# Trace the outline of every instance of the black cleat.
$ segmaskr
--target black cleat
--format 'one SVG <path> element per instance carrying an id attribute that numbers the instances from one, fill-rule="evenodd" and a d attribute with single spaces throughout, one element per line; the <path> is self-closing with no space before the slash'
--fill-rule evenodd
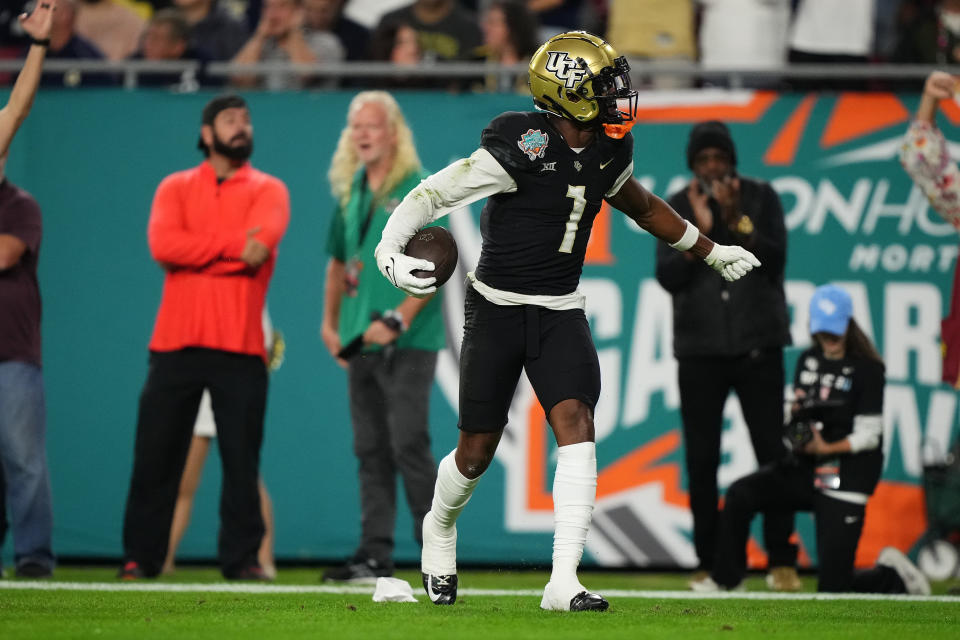
<path id="1" fill-rule="evenodd" d="M 422 573 L 422 579 L 425 590 L 433 603 L 439 605 L 453 605 L 456 601 L 457 595 L 458 579 L 456 574 L 437 576 Z"/>
<path id="2" fill-rule="evenodd" d="M 608 601 L 598 594 L 582 591 L 573 597 L 570 602 L 570 611 L 598 611 L 600 612 L 608 610 L 609 605 Z"/>
<path id="3" fill-rule="evenodd" d="M 389 577 L 393 575 L 392 566 L 385 566 L 370 558 L 362 558 L 354 557 L 342 566 L 328 569 L 322 573 L 322 582 L 342 582 L 356 584 L 375 584 L 378 577 Z"/>
<path id="4" fill-rule="evenodd" d="M 52 566 L 32 561 L 27 561 L 17 566 L 15 570 L 15 575 L 19 578 L 44 579 L 53 577 L 53 571 Z"/>

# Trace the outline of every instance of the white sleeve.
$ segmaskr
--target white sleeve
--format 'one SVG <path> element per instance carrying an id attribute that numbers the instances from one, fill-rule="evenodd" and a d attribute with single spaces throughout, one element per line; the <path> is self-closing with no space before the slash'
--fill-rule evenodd
<path id="1" fill-rule="evenodd" d="M 450 212 L 495 194 L 514 192 L 517 188 L 515 181 L 487 150 L 480 148 L 469 157 L 456 161 L 442 170 L 426 178 L 416 187 L 410 191 L 390 216 L 375 252 L 378 257 L 383 252 L 402 252 L 408 240 L 420 229 Z"/>
<path id="2" fill-rule="evenodd" d="M 623 185 L 633 174 L 634 165 L 632 161 L 629 164 L 618 177 L 616 181 L 609 191 L 605 194 L 605 198 L 609 198 L 615 196 L 619 191 Z"/>
<path id="3" fill-rule="evenodd" d="M 882 415 L 855 415 L 853 422 L 853 432 L 847 436 L 850 445 L 851 453 L 857 453 L 878 448 L 883 431 Z"/>

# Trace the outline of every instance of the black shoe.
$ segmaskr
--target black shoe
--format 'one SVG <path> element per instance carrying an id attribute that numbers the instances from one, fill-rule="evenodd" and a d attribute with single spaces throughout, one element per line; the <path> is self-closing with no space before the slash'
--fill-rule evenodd
<path id="1" fill-rule="evenodd" d="M 439 605 L 453 605 L 456 601 L 457 597 L 458 579 L 456 574 L 451 575 L 433 576 L 422 572 L 422 579 L 423 585 L 428 595 L 433 603 Z"/>
<path id="2" fill-rule="evenodd" d="M 271 578 L 267 575 L 259 564 L 253 564 L 243 568 L 238 571 L 229 574 L 224 574 L 227 579 L 232 580 L 254 581 L 271 582 Z"/>
<path id="3" fill-rule="evenodd" d="M 126 561 L 117 574 L 118 579 L 131 581 L 141 579 L 147 577 L 146 575 L 140 566 L 136 561 Z"/>
<path id="4" fill-rule="evenodd" d="M 378 577 L 389 577 L 393 575 L 393 569 L 372 559 L 353 558 L 342 566 L 328 569 L 322 575 L 322 582 L 344 582 L 358 584 L 374 584 Z"/>
<path id="5" fill-rule="evenodd" d="M 15 573 L 16 577 L 21 578 L 39 579 L 50 578 L 53 576 L 53 569 L 49 566 L 38 562 L 28 561 L 16 567 Z"/>
<path id="6" fill-rule="evenodd" d="M 607 611 L 609 604 L 603 597 L 598 594 L 582 591 L 572 598 L 570 604 L 570 611 Z"/>

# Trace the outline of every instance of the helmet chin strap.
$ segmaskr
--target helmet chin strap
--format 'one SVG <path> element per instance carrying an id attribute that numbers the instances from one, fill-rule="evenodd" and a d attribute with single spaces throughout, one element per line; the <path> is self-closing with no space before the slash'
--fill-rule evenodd
<path id="1" fill-rule="evenodd" d="M 584 130 L 599 130 L 599 118 L 595 117 L 588 121 L 581 121 L 577 119 L 555 102 L 547 98 L 552 103 L 549 108 L 538 101 L 534 101 L 535 108 L 539 110 L 569 122 L 579 129 Z"/>

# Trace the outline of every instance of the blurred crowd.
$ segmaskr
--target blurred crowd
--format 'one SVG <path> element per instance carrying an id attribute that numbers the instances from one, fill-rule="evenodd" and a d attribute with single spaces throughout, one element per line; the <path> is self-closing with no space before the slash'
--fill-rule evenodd
<path id="1" fill-rule="evenodd" d="M 364 83 L 335 76 L 317 77 L 281 69 L 290 63 L 338 63 L 344 61 L 388 61 L 397 67 L 389 76 L 367 80 L 368 85 L 415 88 L 436 87 L 499 91 L 521 88 L 513 76 L 495 73 L 471 83 L 451 83 L 449 78 L 406 77 L 402 69 L 441 61 L 485 61 L 494 66 L 523 64 L 545 38 L 565 30 L 584 29 L 603 36 L 620 52 L 637 61 L 697 62 L 703 70 L 734 67 L 757 69 L 777 68 L 787 63 L 861 64 L 875 62 L 947 65 L 960 61 L 960 0 L 259 0 L 63 0 L 56 14 L 48 58 L 165 61 L 198 60 L 198 72 L 143 75 L 139 84 L 193 89 L 202 84 L 229 84 L 247 88 L 290 89 Z M 29 41 L 15 18 L 31 3 L 21 0 L 0 0 L 0 58 L 24 57 Z M 847 88 L 890 88 L 868 80 L 839 85 L 823 79 L 786 80 L 753 74 L 746 84 L 798 89 Z M 118 83 L 118 75 L 74 71 L 45 73 L 44 86 L 86 86 Z M 270 63 L 274 73 L 213 77 L 202 73 L 208 62 Z M 635 78 L 641 85 L 674 86 L 723 83 L 723 77 L 673 78 L 657 76 Z M 10 83 L 13 78 L 0 76 L 0 82 Z"/>

